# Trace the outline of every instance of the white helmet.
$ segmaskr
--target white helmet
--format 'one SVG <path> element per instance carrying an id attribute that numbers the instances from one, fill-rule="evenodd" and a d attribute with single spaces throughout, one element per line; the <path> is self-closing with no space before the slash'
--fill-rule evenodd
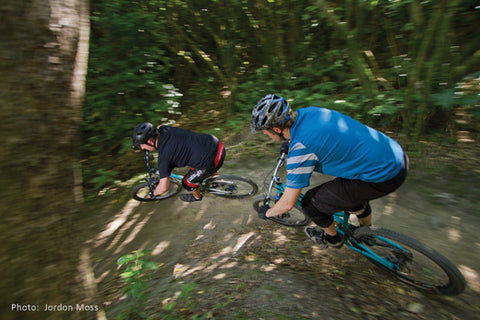
<path id="1" fill-rule="evenodd" d="M 252 111 L 251 124 L 251 132 L 269 129 L 275 126 L 282 126 L 290 119 L 289 114 L 290 108 L 289 104 L 283 97 L 272 94 L 268 94 L 258 101 L 258 102 Z"/>

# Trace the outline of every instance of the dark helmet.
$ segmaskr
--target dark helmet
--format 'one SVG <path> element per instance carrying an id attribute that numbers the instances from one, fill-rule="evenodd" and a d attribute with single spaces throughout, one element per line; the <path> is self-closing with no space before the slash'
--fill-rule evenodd
<path id="1" fill-rule="evenodd" d="M 132 139 L 132 146 L 133 148 L 137 148 L 140 144 L 145 144 L 150 138 L 155 137 L 158 135 L 158 129 L 152 124 L 148 122 L 146 122 L 139 124 L 134 130 L 134 131 Z"/>
<path id="2" fill-rule="evenodd" d="M 290 108 L 289 104 L 283 97 L 272 94 L 268 94 L 258 101 L 258 102 L 252 111 L 251 124 L 251 132 L 273 128 L 271 127 L 275 126 L 283 126 L 286 121 L 290 119 L 289 114 Z"/>

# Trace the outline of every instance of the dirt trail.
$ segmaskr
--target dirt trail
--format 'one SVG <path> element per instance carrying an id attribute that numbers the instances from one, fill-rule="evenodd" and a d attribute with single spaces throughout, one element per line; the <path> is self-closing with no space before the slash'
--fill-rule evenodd
<path id="1" fill-rule="evenodd" d="M 251 199 L 227 200 L 208 195 L 201 203 L 185 204 L 177 196 L 157 203 L 140 203 L 130 199 L 114 216 L 107 211 L 95 222 L 101 228 L 85 248 L 94 274 L 99 302 L 105 304 L 108 318 L 113 318 L 124 302 L 120 298 L 118 271 L 114 262 L 121 256 L 135 250 L 153 250 L 150 259 L 162 264 L 154 274 L 151 283 L 150 313 L 155 313 L 158 318 L 189 319 L 196 315 L 218 319 L 480 319 L 480 243 L 477 236 L 480 217 L 476 210 L 480 207 L 478 175 L 443 171 L 442 175 L 414 166 L 407 181 L 396 193 L 371 203 L 375 212 L 374 224 L 401 232 L 418 239 L 439 251 L 454 262 L 461 270 L 468 282 L 468 289 L 458 297 L 438 297 L 426 295 L 402 284 L 377 269 L 363 258 L 347 249 L 322 251 L 306 239 L 302 229 L 294 229 L 259 220 L 251 208 Z M 260 187 L 274 160 L 260 166 L 256 161 L 244 161 L 237 165 L 226 165 L 221 173 L 237 174 L 252 178 Z M 176 313 L 161 311 L 162 305 L 177 301 Z M 184 298 L 175 298 L 192 283 L 196 285 Z M 316 174 L 314 184 L 328 178 Z"/>

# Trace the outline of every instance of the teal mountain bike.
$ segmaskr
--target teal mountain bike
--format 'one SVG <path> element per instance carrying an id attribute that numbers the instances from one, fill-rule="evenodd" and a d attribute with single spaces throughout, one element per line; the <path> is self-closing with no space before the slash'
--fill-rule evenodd
<path id="1" fill-rule="evenodd" d="M 249 197 L 255 195 L 258 190 L 258 186 L 251 180 L 244 177 L 233 175 L 220 175 L 210 177 L 202 181 L 199 187 L 202 194 L 209 193 L 218 196 L 228 198 L 237 199 Z M 134 187 L 132 191 L 132 197 L 136 200 L 144 202 L 149 201 L 156 201 L 169 198 L 179 193 L 182 189 L 182 175 L 170 173 L 170 184 L 167 192 L 159 196 L 155 196 L 153 192 L 159 181 L 158 169 L 150 166 L 150 153 L 146 150 L 144 158 L 146 164 L 147 172 L 145 181 Z"/>
<path id="2" fill-rule="evenodd" d="M 457 295 L 464 291 L 466 284 L 464 277 L 455 265 L 435 250 L 414 239 L 397 232 L 378 227 L 359 227 L 350 223 L 349 214 L 345 212 L 339 212 L 334 215 L 337 231 L 342 238 L 345 246 L 363 255 L 376 266 L 398 278 L 402 282 L 429 293 L 448 295 Z M 255 198 L 252 206 L 257 213 L 261 205 L 271 205 L 277 202 L 284 192 L 285 186 L 278 174 L 280 168 L 285 165 L 289 145 L 282 145 L 280 158 L 279 158 L 269 181 L 267 176 L 264 183 L 263 194 Z M 295 206 L 291 211 L 279 216 L 269 218 L 269 220 L 290 227 L 298 227 L 308 225 L 311 221 L 303 212 L 301 208 L 301 200 L 304 194 L 301 194 Z"/>

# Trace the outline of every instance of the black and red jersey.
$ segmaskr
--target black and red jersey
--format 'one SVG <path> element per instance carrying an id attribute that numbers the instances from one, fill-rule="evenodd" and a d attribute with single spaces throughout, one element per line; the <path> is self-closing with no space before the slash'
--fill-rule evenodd
<path id="1" fill-rule="evenodd" d="M 215 168 L 218 162 L 218 152 L 221 146 L 219 139 L 211 135 L 202 133 L 198 133 L 176 127 L 164 126 L 159 127 L 159 134 L 157 142 L 159 178 L 164 178 L 170 175 L 171 171 L 175 168 L 188 166 L 197 169 L 204 169 Z"/>

